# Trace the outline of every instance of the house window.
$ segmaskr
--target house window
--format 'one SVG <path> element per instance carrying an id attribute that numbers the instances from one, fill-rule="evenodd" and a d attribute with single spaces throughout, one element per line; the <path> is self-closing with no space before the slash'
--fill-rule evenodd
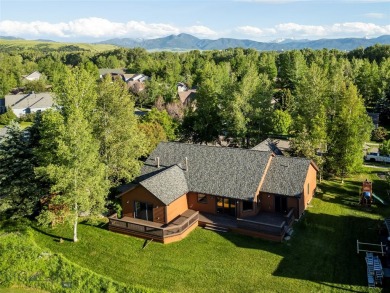
<path id="1" fill-rule="evenodd" d="M 243 211 L 246 211 L 253 210 L 253 202 L 251 201 L 242 201 L 243 205 Z"/>
<path id="2" fill-rule="evenodd" d="M 198 194 L 197 202 L 198 201 L 200 203 L 207 204 L 207 196 L 204 194 Z"/>
<path id="3" fill-rule="evenodd" d="M 153 221 L 153 205 L 149 203 L 135 201 L 134 204 L 134 217 L 140 219 L 146 220 L 149 221 Z"/>
<path id="4" fill-rule="evenodd" d="M 310 187 L 308 182 L 307 187 L 307 194 L 310 195 Z"/>

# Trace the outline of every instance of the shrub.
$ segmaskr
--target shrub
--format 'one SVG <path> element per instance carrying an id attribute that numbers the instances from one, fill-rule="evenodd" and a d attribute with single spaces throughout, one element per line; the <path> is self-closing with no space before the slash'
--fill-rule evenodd
<path id="1" fill-rule="evenodd" d="M 387 134 L 387 130 L 383 127 L 380 126 L 372 131 L 371 136 L 371 140 L 380 142 L 386 139 Z"/>

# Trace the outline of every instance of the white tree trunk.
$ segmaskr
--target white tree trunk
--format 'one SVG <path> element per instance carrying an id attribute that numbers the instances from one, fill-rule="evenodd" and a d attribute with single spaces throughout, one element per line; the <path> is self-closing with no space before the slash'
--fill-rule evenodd
<path id="1" fill-rule="evenodd" d="M 74 227 L 73 240 L 74 242 L 78 242 L 77 232 L 78 218 L 78 207 L 76 202 L 75 204 L 75 212 Z"/>

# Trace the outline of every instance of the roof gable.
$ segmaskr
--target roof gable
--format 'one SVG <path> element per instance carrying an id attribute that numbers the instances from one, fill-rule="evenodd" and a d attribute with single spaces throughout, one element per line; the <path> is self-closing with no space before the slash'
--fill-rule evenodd
<path id="1" fill-rule="evenodd" d="M 159 199 L 166 205 L 168 205 L 189 191 L 187 180 L 182 169 L 176 165 L 173 166 L 162 171 L 140 182 L 140 184 L 154 195 Z"/>
<path id="2" fill-rule="evenodd" d="M 289 196 L 299 196 L 303 191 L 304 185 L 311 161 L 310 159 L 293 157 L 276 156 L 272 159 L 271 164 L 265 177 L 264 183 L 261 187 L 260 191 L 269 193 L 282 195 Z"/>

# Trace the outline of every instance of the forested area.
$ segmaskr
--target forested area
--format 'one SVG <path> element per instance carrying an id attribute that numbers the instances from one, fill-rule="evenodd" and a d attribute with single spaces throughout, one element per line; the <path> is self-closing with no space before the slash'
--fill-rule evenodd
<path id="1" fill-rule="evenodd" d="M 367 111 L 380 113 L 381 124 L 387 125 L 390 120 L 390 46 L 377 46 L 346 52 L 334 50 L 307 50 L 280 52 L 263 52 L 238 48 L 219 51 L 161 52 L 148 52 L 143 49 L 118 49 L 101 53 L 81 52 L 52 52 L 24 51 L 0 53 L 0 99 L 16 88 L 37 92 L 51 90 L 55 95 L 57 110 L 48 110 L 31 118 L 32 124 L 27 135 L 14 120 L 10 123 L 7 136 L 0 143 L 0 212 L 7 212 L 15 217 L 33 214 L 44 207 L 38 218 L 44 224 L 67 220 L 73 223 L 76 230 L 79 213 L 100 214 L 107 206 L 106 197 L 110 189 L 134 179 L 140 169 L 142 159 L 149 154 L 160 141 L 166 140 L 218 144 L 227 141 L 233 146 L 249 148 L 271 135 L 289 137 L 291 142 L 292 155 L 312 158 L 320 168 L 322 174 L 342 176 L 359 170 L 363 159 L 363 143 L 369 141 L 373 126 Z M 112 80 L 110 76 L 99 79 L 98 68 L 123 68 L 129 73 L 141 73 L 150 77 L 144 90 L 134 93 L 120 80 Z M 190 105 L 183 105 L 178 96 L 177 86 L 179 82 L 197 90 L 196 97 Z M 23 83 L 21 77 L 34 71 L 42 72 L 44 77 L 38 81 Z M 138 119 L 134 113 L 134 106 L 153 109 Z M 7 122 L 15 118 L 8 114 Z"/>

